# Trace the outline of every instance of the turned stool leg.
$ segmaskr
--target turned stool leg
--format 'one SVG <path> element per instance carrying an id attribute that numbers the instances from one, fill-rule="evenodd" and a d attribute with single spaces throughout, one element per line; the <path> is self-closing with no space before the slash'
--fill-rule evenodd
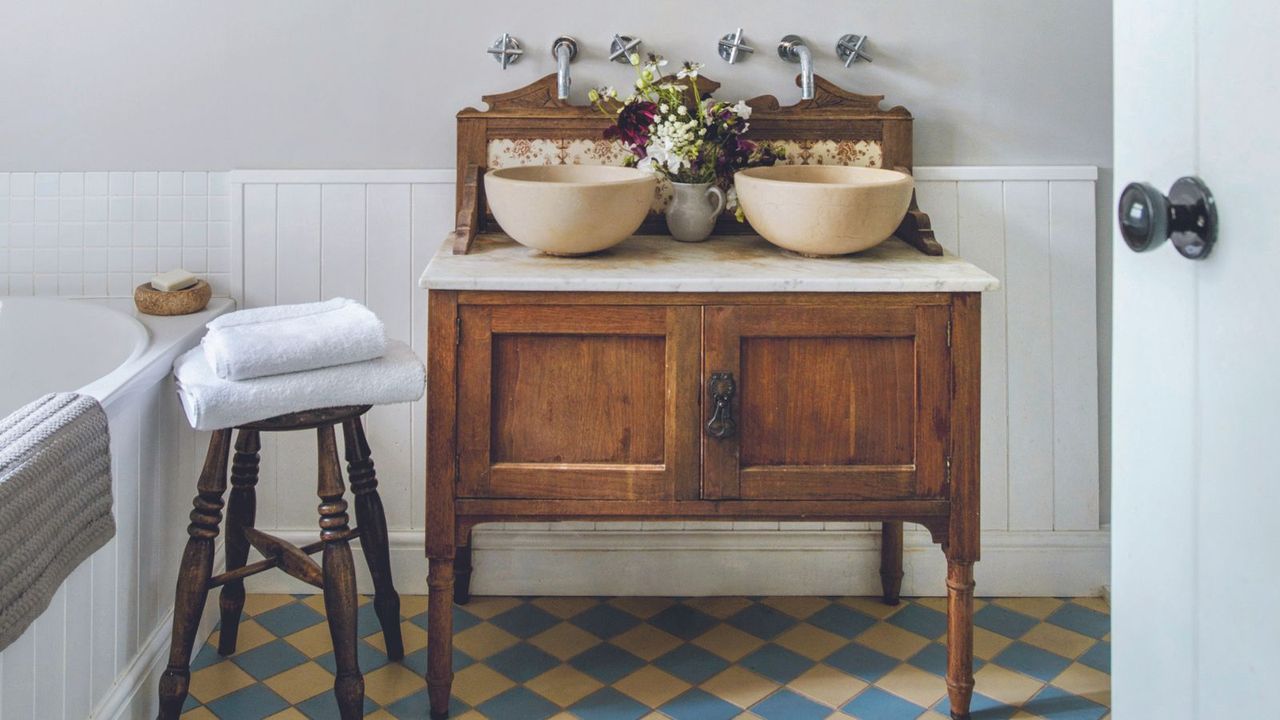
<path id="1" fill-rule="evenodd" d="M 218 430 L 213 434 L 198 483 L 198 494 L 194 500 L 188 530 L 189 538 L 182 559 L 176 588 L 173 628 L 168 665 L 161 678 L 159 688 L 160 707 L 158 717 L 162 720 L 173 720 L 179 717 L 189 689 L 191 655 L 198 625 L 206 602 L 209 579 L 212 575 L 215 542 L 222 517 L 223 495 L 226 489 L 227 458 L 232 430 Z"/>
<path id="2" fill-rule="evenodd" d="M 388 659 L 401 660 L 404 654 L 400 623 L 400 599 L 394 587 L 390 563 L 388 535 L 383 505 L 377 490 L 378 483 L 369 448 L 359 416 L 343 422 L 343 431 L 349 482 L 355 497 L 355 507 L 361 545 L 373 582 L 375 591 L 373 603 L 384 637 Z"/>
<path id="3" fill-rule="evenodd" d="M 259 433 L 253 430 L 240 430 L 237 435 L 231 471 L 231 489 L 227 509 L 225 550 L 227 572 L 244 567 L 247 561 L 250 545 L 244 529 L 254 527 L 256 515 L 256 486 L 258 477 L 260 442 Z M 218 649 L 219 654 L 225 656 L 233 654 L 237 645 L 238 628 L 245 602 L 244 580 L 234 580 L 224 585 L 220 593 L 221 622 Z"/>
<path id="4" fill-rule="evenodd" d="M 429 561 L 428 594 L 428 659 L 427 680 L 431 720 L 441 720 L 447 718 L 453 677 L 452 666 L 452 597 L 454 589 L 454 562 L 452 558 L 441 558 L 431 557 Z"/>
<path id="5" fill-rule="evenodd" d="M 453 594 L 454 602 L 461 605 L 469 603 L 471 596 L 470 589 L 472 573 L 472 562 L 471 533 L 468 529 L 457 547 L 454 564 L 454 570 L 455 582 Z"/>
<path id="6" fill-rule="evenodd" d="M 897 605 L 900 601 L 900 593 L 903 574 L 903 523 L 899 521 L 882 522 L 882 541 L 880 574 L 882 581 L 883 601 L 889 605 Z"/>
<path id="7" fill-rule="evenodd" d="M 317 429 L 318 443 L 318 481 L 320 538 L 324 543 L 322 560 L 324 600 L 336 664 L 335 695 L 342 720 L 354 720 L 363 717 L 364 682 L 358 666 L 357 649 L 357 611 L 358 601 L 353 556 L 349 546 L 350 534 L 344 488 L 333 425 L 323 425 Z"/>
<path id="8" fill-rule="evenodd" d="M 946 681 L 951 707 L 951 715 L 954 720 L 966 720 L 970 717 L 969 710 L 974 686 L 973 669 L 973 594 L 974 590 L 973 565 L 971 561 L 949 560 L 947 577 L 948 601 L 948 621 L 947 634 L 948 644 Z"/>

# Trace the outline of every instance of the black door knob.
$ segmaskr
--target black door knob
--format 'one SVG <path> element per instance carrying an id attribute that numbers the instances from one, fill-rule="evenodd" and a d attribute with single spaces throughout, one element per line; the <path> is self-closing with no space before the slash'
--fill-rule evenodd
<path id="1" fill-rule="evenodd" d="M 1204 259 L 1210 252 L 1217 237 L 1217 214 L 1215 201 L 1209 189 L 1199 178 L 1188 176 L 1179 179 L 1173 184 L 1167 197 L 1148 183 L 1130 183 L 1121 194 L 1118 210 L 1121 233 L 1127 245 L 1136 252 L 1145 252 L 1156 248 L 1169 238 L 1178 252 L 1188 259 Z"/>

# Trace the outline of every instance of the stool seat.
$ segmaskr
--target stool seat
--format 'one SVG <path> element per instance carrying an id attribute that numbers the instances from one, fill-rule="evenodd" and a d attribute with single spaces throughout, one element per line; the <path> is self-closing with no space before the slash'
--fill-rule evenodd
<path id="1" fill-rule="evenodd" d="M 402 660 L 404 653 L 400 622 L 400 600 L 392 582 L 387 529 L 382 502 L 377 491 L 377 478 L 361 419 L 371 404 L 333 406 L 285 414 L 214 430 L 199 479 L 176 589 L 173 633 L 168 664 L 161 678 L 159 692 L 161 720 L 178 720 L 190 685 L 190 663 L 195 637 L 209 591 L 220 586 L 221 626 L 217 651 L 224 656 L 234 653 L 245 600 L 244 578 L 273 568 L 322 589 L 336 666 L 334 692 L 342 720 L 354 720 L 363 716 L 364 682 L 358 662 L 356 577 L 350 541 L 358 537 L 374 583 L 374 609 L 382 628 L 388 659 Z M 254 528 L 261 432 L 284 432 L 314 429 L 318 441 L 318 541 L 300 547 Z M 213 575 L 214 547 L 223 519 L 223 497 L 228 485 L 228 459 L 233 429 L 236 433 L 230 477 L 231 490 L 226 513 L 226 571 Z M 343 474 L 339 461 L 335 425 L 342 425 L 348 479 L 354 496 L 356 527 L 350 527 Z M 264 559 L 248 565 L 249 547 L 257 549 Z M 319 564 L 309 556 L 322 552 Z"/>

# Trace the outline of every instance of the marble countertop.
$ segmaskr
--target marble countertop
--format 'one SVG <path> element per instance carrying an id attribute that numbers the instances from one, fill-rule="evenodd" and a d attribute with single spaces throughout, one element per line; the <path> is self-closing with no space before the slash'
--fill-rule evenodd
<path id="1" fill-rule="evenodd" d="M 665 236 L 635 236 L 606 251 L 589 256 L 573 258 L 547 256 L 513 242 L 504 235 L 479 235 L 469 255 L 453 255 L 448 241 L 441 246 L 419 280 L 420 287 L 445 290 L 644 292 L 977 292 L 996 288 L 999 281 L 974 265 L 955 256 L 927 256 L 895 238 L 863 253 L 835 258 L 808 258 L 779 249 L 757 236 L 717 236 L 701 243 L 683 244 Z"/>

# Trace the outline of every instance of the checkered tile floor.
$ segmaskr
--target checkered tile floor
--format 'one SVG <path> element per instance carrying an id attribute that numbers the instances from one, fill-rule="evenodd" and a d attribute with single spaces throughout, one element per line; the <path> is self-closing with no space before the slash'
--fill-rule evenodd
<path id="1" fill-rule="evenodd" d="M 455 610 L 454 717 L 458 720 L 685 720 L 857 718 L 863 720 L 946 719 L 944 602 L 934 597 L 910 600 L 893 609 L 869 598 L 494 598 L 479 598 Z M 1110 622 L 1105 603 L 1096 599 L 1027 598 L 976 600 L 974 720 L 1016 719 L 1095 720 L 1109 717 Z M 185 719 L 338 718 L 331 694 L 334 664 L 319 596 L 250 595 L 236 655 L 223 659 L 216 654 L 217 632 L 197 654 Z M 372 605 L 364 598 L 360 613 L 360 665 L 365 675 L 367 718 L 427 718 L 425 597 L 402 597 L 403 627 L 407 655 L 403 663 L 388 663 Z"/>

